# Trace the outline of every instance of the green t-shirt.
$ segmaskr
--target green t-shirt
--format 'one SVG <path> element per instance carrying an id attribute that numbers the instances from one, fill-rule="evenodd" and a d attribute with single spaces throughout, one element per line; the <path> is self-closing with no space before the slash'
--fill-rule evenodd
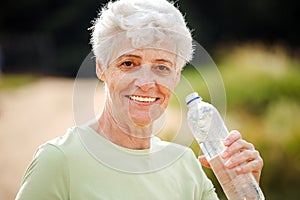
<path id="1" fill-rule="evenodd" d="M 16 200 L 127 200 L 187 200 L 198 199 L 213 200 L 218 199 L 212 184 L 205 174 L 199 162 L 191 150 L 187 147 L 168 142 L 162 141 L 156 137 L 151 137 L 151 148 L 144 150 L 133 150 L 124 148 L 116 145 L 107 140 L 88 127 L 79 127 L 77 126 L 69 129 L 65 135 L 50 141 L 40 146 L 36 153 L 32 162 L 25 173 L 21 187 L 17 195 Z"/>

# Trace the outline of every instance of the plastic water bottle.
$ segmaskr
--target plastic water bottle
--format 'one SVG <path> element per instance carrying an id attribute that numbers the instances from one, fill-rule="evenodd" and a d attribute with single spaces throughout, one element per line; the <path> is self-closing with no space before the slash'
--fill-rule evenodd
<path id="1" fill-rule="evenodd" d="M 217 109 L 212 105 L 203 101 L 196 91 L 186 96 L 186 101 L 188 108 L 187 119 L 189 128 L 193 134 L 206 158 L 210 164 L 213 171 L 222 187 L 223 190 L 229 200 L 265 200 L 264 196 L 258 184 L 251 173 L 245 174 L 237 174 L 234 169 L 229 169 L 224 166 L 224 159 L 219 155 L 226 149 L 223 141 L 229 133 Z"/>

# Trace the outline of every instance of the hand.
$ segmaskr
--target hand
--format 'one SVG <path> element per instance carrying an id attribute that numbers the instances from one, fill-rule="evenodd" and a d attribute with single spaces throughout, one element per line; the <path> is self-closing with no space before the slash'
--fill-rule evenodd
<path id="1" fill-rule="evenodd" d="M 224 143 L 227 148 L 223 151 L 221 155 L 225 162 L 225 166 L 231 169 L 235 167 L 235 171 L 239 174 L 245 174 L 251 172 L 258 183 L 260 178 L 261 172 L 263 165 L 263 160 L 257 150 L 255 150 L 254 145 L 242 139 L 241 134 L 237 131 L 231 131 L 229 135 L 225 138 Z M 211 168 L 208 162 L 204 156 L 199 156 L 199 160 L 203 166 Z"/>

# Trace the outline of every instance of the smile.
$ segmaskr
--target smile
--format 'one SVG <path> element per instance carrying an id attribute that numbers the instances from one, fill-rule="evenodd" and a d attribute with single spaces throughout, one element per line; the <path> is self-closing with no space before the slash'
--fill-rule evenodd
<path id="1" fill-rule="evenodd" d="M 131 95 L 126 97 L 130 98 L 129 99 L 134 101 L 146 103 L 150 103 L 154 102 L 160 98 L 152 97 L 146 97 L 134 95 Z"/>

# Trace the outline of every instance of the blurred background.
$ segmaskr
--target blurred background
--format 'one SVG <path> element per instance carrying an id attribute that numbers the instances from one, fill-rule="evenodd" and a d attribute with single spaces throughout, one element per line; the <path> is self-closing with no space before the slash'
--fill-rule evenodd
<path id="1" fill-rule="evenodd" d="M 284 199 L 295 200 L 300 198 L 300 71 L 300 27 L 296 20 L 300 17 L 299 9 L 300 5 L 299 1 L 284 0 L 258 0 L 246 1 L 228 0 L 220 1 L 214 0 L 208 1 L 198 0 L 197 4 L 191 0 L 180 0 L 175 2 L 185 15 L 189 26 L 193 31 L 194 39 L 206 49 L 218 67 L 223 79 L 227 98 L 226 122 L 230 129 L 239 129 L 245 138 L 254 144 L 264 159 L 265 164 L 261 180 L 261 186 L 267 199 Z M 0 199 L 14 199 L 21 182 L 22 176 L 38 145 L 53 137 L 62 135 L 66 129 L 74 124 L 73 117 L 72 99 L 74 80 L 81 64 L 91 49 L 89 41 L 91 21 L 96 17 L 100 7 L 108 1 L 87 0 L 43 0 L 11 1 L 5 0 L 0 2 L 0 178 Z M 209 93 L 201 76 L 197 76 L 193 67 L 187 66 L 183 72 L 196 90 L 200 91 L 205 100 L 210 101 Z M 224 199 L 222 191 L 210 170 L 206 170 L 216 186 L 221 198 Z M 199 146 L 195 143 L 190 146 L 196 154 L 199 154 Z M 176 109 L 176 104 L 171 104 L 171 108 Z M 168 140 L 170 136 L 161 136 Z"/>

